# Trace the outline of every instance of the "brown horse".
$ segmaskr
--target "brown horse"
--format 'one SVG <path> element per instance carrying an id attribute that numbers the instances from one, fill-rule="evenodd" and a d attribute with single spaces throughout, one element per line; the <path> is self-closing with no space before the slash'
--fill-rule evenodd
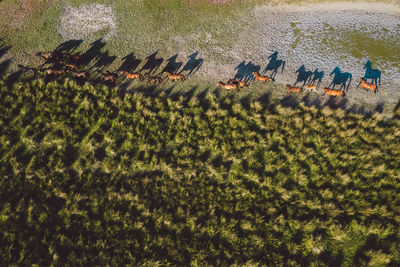
<path id="1" fill-rule="evenodd" d="M 164 72 L 166 73 L 168 77 L 168 81 L 178 80 L 182 81 L 186 80 L 185 76 L 182 74 L 174 74 L 167 71 Z"/>
<path id="2" fill-rule="evenodd" d="M 304 89 L 305 87 L 304 91 L 308 91 L 309 92 L 313 91 L 316 92 L 317 90 L 317 86 L 315 85 L 306 85 L 308 84 L 304 85 Z"/>
<path id="3" fill-rule="evenodd" d="M 253 76 L 254 75 L 256 80 L 263 81 L 265 84 L 268 81 L 275 81 L 272 77 L 261 75 L 257 72 L 252 72 Z"/>
<path id="4" fill-rule="evenodd" d="M 73 70 L 77 70 L 79 69 L 79 65 L 75 63 L 70 62 L 60 61 L 60 63 L 64 65 L 64 66 L 69 68 Z"/>
<path id="5" fill-rule="evenodd" d="M 71 73 L 73 77 L 78 78 L 82 78 L 87 79 L 89 78 L 89 74 L 85 71 L 77 71 L 69 70 L 70 74 Z"/>
<path id="6" fill-rule="evenodd" d="M 64 58 L 68 59 L 70 61 L 76 62 L 76 63 L 80 61 L 81 59 L 81 55 L 77 53 L 78 54 L 72 54 L 67 52 L 67 53 L 62 54 L 64 55 Z"/>
<path id="7" fill-rule="evenodd" d="M 288 90 L 288 94 L 295 93 L 301 93 L 303 91 L 301 87 L 298 87 L 292 86 L 288 84 L 285 85 L 285 86 Z"/>
<path id="8" fill-rule="evenodd" d="M 225 90 L 237 90 L 239 89 L 237 84 L 232 83 L 228 83 L 226 84 L 220 81 L 220 82 L 217 83 L 218 86 Z"/>
<path id="9" fill-rule="evenodd" d="M 52 59 L 56 56 L 54 52 L 38 52 L 36 55 L 43 58 L 43 59 L 47 60 Z"/>
<path id="10" fill-rule="evenodd" d="M 65 73 L 65 71 L 61 69 L 53 68 L 50 68 L 46 69 L 42 69 L 40 70 L 45 72 L 45 74 L 50 75 L 60 75 Z"/>
<path id="11" fill-rule="evenodd" d="M 152 76 L 148 75 L 148 82 L 151 83 L 155 84 L 157 85 L 159 84 L 164 80 L 160 77 L 156 76 Z"/>
<path id="12" fill-rule="evenodd" d="M 366 90 L 370 90 L 374 92 L 375 94 L 376 92 L 377 86 L 373 84 L 369 83 L 368 84 L 364 78 L 361 78 L 360 80 L 361 84 L 360 87 L 366 89 Z"/>
<path id="13" fill-rule="evenodd" d="M 109 72 L 108 70 L 107 73 L 103 73 L 102 71 L 98 70 L 96 71 L 99 72 L 101 76 L 100 76 L 103 81 L 108 81 L 113 83 L 116 84 L 118 83 L 118 74 Z"/>
<path id="14" fill-rule="evenodd" d="M 248 86 L 245 81 L 241 81 L 233 79 L 230 79 L 228 82 L 228 84 L 236 84 L 243 88 L 243 87 L 247 87 Z"/>
<path id="15" fill-rule="evenodd" d="M 327 92 L 326 93 L 330 96 L 344 96 L 344 92 L 341 90 L 335 90 L 328 88 L 324 88 L 320 90 Z"/>
<path id="16" fill-rule="evenodd" d="M 136 79 L 143 80 L 143 76 L 139 73 L 130 73 L 126 71 L 121 71 L 119 72 L 123 74 L 127 77 L 125 78 L 132 79 Z"/>

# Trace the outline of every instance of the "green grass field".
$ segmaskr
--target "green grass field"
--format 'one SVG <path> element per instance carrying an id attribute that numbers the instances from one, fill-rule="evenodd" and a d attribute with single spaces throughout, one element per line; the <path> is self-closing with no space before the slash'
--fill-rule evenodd
<path id="1" fill-rule="evenodd" d="M 102 3 L 112 6 L 117 19 L 118 35 L 107 42 L 100 52 L 118 56 L 108 69 L 113 70 L 121 65 L 123 57 L 132 52 L 142 60 L 155 51 L 164 59 L 180 51 L 185 58 L 199 47 L 179 47 L 179 37 L 185 45 L 194 37 L 211 60 L 227 60 L 222 51 L 211 51 L 208 38 L 228 51 L 238 38 L 236 28 L 246 23 L 243 15 L 257 4 L 272 3 L 266 0 L 235 1 L 227 5 L 209 5 L 206 0 L 145 0 L 88 1 L 76 0 L 2 0 L 0 4 L 0 242 L 0 264 L 6 266 L 109 265 L 152 266 L 400 266 L 400 106 L 389 114 L 360 115 L 338 108 L 306 106 L 304 102 L 289 108 L 269 94 L 277 88 L 281 98 L 287 94 L 280 84 L 265 85 L 256 82 L 238 93 L 216 92 L 216 81 L 205 80 L 196 74 L 183 83 L 166 83 L 156 87 L 140 81 L 122 81 L 119 87 L 98 83 L 94 59 L 82 69 L 91 70 L 90 84 L 64 76 L 55 80 L 41 73 L 36 78 L 29 74 L 14 73 L 18 64 L 37 66 L 44 62 L 34 53 L 52 50 L 65 41 L 57 32 L 57 24 L 66 4 L 76 7 L 84 3 Z M 88 52 L 91 42 L 105 36 L 107 28 L 84 40 L 75 52 Z M 375 40 L 361 44 L 360 37 L 349 32 L 347 40 L 359 42 L 364 51 L 383 44 Z M 174 46 L 164 46 L 171 37 L 178 38 Z M 3 75 L 2 68 L 10 57 L 13 61 Z M 397 55 L 384 51 L 393 58 Z"/>
<path id="2" fill-rule="evenodd" d="M 294 109 L 276 104 L 266 105 L 256 101 L 237 101 L 229 94 L 217 97 L 213 92 L 198 96 L 184 95 L 170 95 L 153 87 L 138 87 L 131 93 L 101 85 L 79 84 L 67 78 L 52 82 L 42 78 L 8 84 L 4 75 L 0 82 L 0 240 L 3 248 L 0 253 L 0 261 L 5 265 L 86 265 L 203 266 L 207 265 L 286 266 L 395 266 L 400 264 L 400 210 L 399 109 L 392 118 L 384 121 L 379 115 L 365 116 L 349 113 L 339 109 L 307 107 L 301 104 Z"/>

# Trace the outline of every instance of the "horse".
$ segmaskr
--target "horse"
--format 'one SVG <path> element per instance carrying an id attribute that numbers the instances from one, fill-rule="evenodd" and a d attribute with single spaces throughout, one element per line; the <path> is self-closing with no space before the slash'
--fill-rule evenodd
<path id="1" fill-rule="evenodd" d="M 312 80 L 310 77 L 311 81 L 311 84 L 315 84 L 316 81 L 318 81 L 317 84 L 319 85 L 321 82 L 324 76 L 324 71 L 318 71 L 318 67 L 313 73 Z"/>
<path id="2" fill-rule="evenodd" d="M 98 70 L 96 71 L 102 75 L 100 76 L 103 81 L 109 81 L 115 84 L 119 83 L 118 82 L 118 74 L 114 73 L 111 73 L 111 72 L 107 70 L 107 73 L 102 72 L 101 70 Z"/>
<path id="3" fill-rule="evenodd" d="M 145 79 L 143 77 L 140 73 L 130 73 L 126 71 L 123 70 L 119 72 L 123 74 L 127 77 L 125 78 L 132 79 L 137 79 L 141 80 Z"/>
<path id="4" fill-rule="evenodd" d="M 60 75 L 65 73 L 65 71 L 61 69 L 53 68 L 49 68 L 45 69 L 41 69 L 40 71 L 46 72 L 45 73 L 45 74 L 50 75 Z"/>
<path id="5" fill-rule="evenodd" d="M 72 75 L 72 76 L 76 78 L 80 78 L 89 79 L 89 73 L 88 73 L 85 71 L 79 71 L 69 70 L 69 71 Z"/>
<path id="6" fill-rule="evenodd" d="M 373 70 L 371 61 L 368 60 L 364 66 L 363 69 L 366 69 L 365 74 L 363 78 L 366 82 L 368 79 L 372 79 L 372 84 L 378 85 L 378 79 L 379 81 L 379 87 L 381 84 L 381 71 L 377 69 L 374 69 Z"/>
<path id="7" fill-rule="evenodd" d="M 368 84 L 364 78 L 360 78 L 360 83 L 361 83 L 360 87 L 366 89 L 366 90 L 370 90 L 374 92 L 375 94 L 376 92 L 377 86 L 373 84 L 369 83 Z"/>
<path id="8" fill-rule="evenodd" d="M 317 86 L 315 85 L 311 85 L 305 84 L 307 85 L 304 85 L 305 90 L 303 91 L 307 91 L 309 92 L 313 91 L 316 92 L 317 90 Z"/>
<path id="9" fill-rule="evenodd" d="M 322 88 L 324 89 L 320 89 L 330 96 L 345 96 L 344 91 L 340 90 L 335 90 L 328 88 Z"/>
<path id="10" fill-rule="evenodd" d="M 301 93 L 303 91 L 301 87 L 297 87 L 289 85 L 290 84 L 286 84 L 285 87 L 288 88 L 288 94 L 295 93 Z"/>
<path id="11" fill-rule="evenodd" d="M 335 67 L 330 76 L 334 75 L 334 77 L 332 83 L 327 87 L 329 88 L 333 85 L 332 89 L 334 89 L 335 85 L 340 84 L 341 84 L 340 90 L 345 89 L 343 90 L 348 90 L 352 80 L 352 74 L 347 72 L 342 72 L 339 67 Z M 346 85 L 347 82 L 347 87 Z"/>
<path id="12" fill-rule="evenodd" d="M 228 84 L 236 84 L 241 87 L 244 88 L 244 87 L 248 87 L 248 83 L 247 85 L 245 81 L 241 81 L 234 79 L 230 79 L 229 81 L 228 79 Z"/>
<path id="13" fill-rule="evenodd" d="M 272 70 L 271 77 L 275 78 L 279 68 L 281 67 L 281 74 L 284 70 L 285 66 L 285 61 L 281 60 L 282 59 L 277 60 L 278 55 L 278 51 L 275 51 L 274 53 L 269 56 L 270 60 L 267 66 L 262 73 L 263 74 L 265 74 L 267 71 Z"/>
<path id="14" fill-rule="evenodd" d="M 313 72 L 311 71 L 306 71 L 306 69 L 304 65 L 303 65 L 295 72 L 298 73 L 298 77 L 297 77 L 296 81 L 293 86 L 294 86 L 299 82 L 303 82 L 303 86 L 308 82 L 306 81 L 310 80 L 313 74 Z"/>
<path id="15" fill-rule="evenodd" d="M 255 76 L 256 81 L 257 80 L 262 81 L 265 83 L 268 81 L 275 81 L 272 77 L 261 75 L 257 72 L 255 71 L 251 73 Z"/>
<path id="16" fill-rule="evenodd" d="M 151 83 L 156 84 L 156 85 L 160 84 L 163 80 L 161 77 L 155 76 L 150 76 L 150 74 L 147 74 L 148 78 L 148 82 Z"/>
<path id="17" fill-rule="evenodd" d="M 174 74 L 167 71 L 163 72 L 166 73 L 168 77 L 168 81 L 178 80 L 182 81 L 186 80 L 185 76 L 182 74 Z"/>
<path id="18" fill-rule="evenodd" d="M 239 88 L 237 84 L 232 83 L 228 83 L 226 84 L 220 81 L 220 82 L 217 83 L 218 86 L 225 90 L 238 90 Z"/>

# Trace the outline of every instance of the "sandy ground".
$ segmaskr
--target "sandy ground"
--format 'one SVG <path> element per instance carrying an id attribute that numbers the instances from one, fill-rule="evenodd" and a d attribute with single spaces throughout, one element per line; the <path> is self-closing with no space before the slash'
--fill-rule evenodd
<path id="1" fill-rule="evenodd" d="M 225 63 L 205 59 L 205 65 L 199 73 L 209 77 L 214 75 L 215 79 L 225 79 L 232 78 L 238 74 L 238 66 L 242 63 L 251 69 L 253 65 L 263 71 L 267 67 L 273 53 L 278 51 L 276 60 L 285 61 L 284 71 L 279 70 L 276 74 L 276 82 L 282 84 L 295 84 L 299 76 L 297 71 L 303 65 L 303 71 L 323 71 L 324 75 L 320 81 L 319 88 L 331 85 L 335 75 L 330 75 L 337 66 L 341 72 L 352 73 L 352 80 L 346 94 L 347 106 L 362 105 L 371 108 L 378 106 L 382 109 L 392 110 L 400 99 L 400 55 L 385 55 L 400 48 L 400 8 L 391 4 L 338 2 L 339 3 L 327 3 L 303 5 L 260 6 L 256 8 L 248 15 L 249 26 L 244 26 L 238 35 L 240 37 L 231 50 L 220 51 L 223 56 L 235 63 Z M 372 63 L 371 67 L 382 71 L 381 83 L 376 94 L 357 88 L 360 79 L 365 73 L 364 65 L 369 59 Z M 370 38 L 366 41 L 373 42 L 358 50 L 355 46 L 361 43 L 351 43 L 352 39 L 345 36 L 354 33 L 360 37 Z M 286 92 L 281 87 L 271 92 L 273 97 L 282 98 Z M 311 98 L 320 98 L 320 101 L 326 101 L 327 97 L 320 97 L 322 92 L 312 93 Z M 210 43 L 209 51 L 220 48 Z M 302 79 L 296 85 L 303 85 Z M 339 83 L 334 89 L 341 88 Z M 268 70 L 267 74 L 272 74 L 272 70 Z"/>

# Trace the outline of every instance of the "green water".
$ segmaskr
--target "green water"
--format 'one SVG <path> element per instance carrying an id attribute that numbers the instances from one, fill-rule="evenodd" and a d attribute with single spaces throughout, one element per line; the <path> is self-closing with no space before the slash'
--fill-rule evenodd
<path id="1" fill-rule="evenodd" d="M 292 43 L 291 48 L 292 50 L 295 49 L 302 39 L 303 35 L 301 34 L 301 30 L 298 28 L 296 23 L 294 22 L 292 22 L 290 23 L 293 30 L 294 35 L 295 39 L 296 40 Z"/>
<path id="2" fill-rule="evenodd" d="M 323 30 L 321 31 L 299 29 L 295 22 L 291 22 L 291 27 L 293 31 L 294 37 L 291 47 L 292 50 L 296 48 L 300 43 L 313 40 L 314 44 L 319 46 L 318 48 L 312 47 L 308 47 L 311 49 L 317 49 L 322 53 L 329 54 L 334 53 L 342 59 L 346 59 L 347 56 L 351 56 L 357 59 L 363 60 L 368 59 L 372 61 L 374 65 L 381 68 L 392 67 L 400 68 L 400 34 L 391 34 L 389 30 L 384 28 L 378 29 L 368 29 L 366 26 L 359 30 L 351 29 L 338 29 L 323 21 Z M 372 35 L 376 36 L 380 36 L 380 38 L 373 38 Z"/>
<path id="3" fill-rule="evenodd" d="M 385 62 L 389 65 L 396 67 L 400 67 L 400 36 L 390 38 L 389 36 L 386 38 L 377 39 L 369 37 L 368 34 L 355 31 L 355 30 L 341 32 L 341 35 L 336 44 L 334 42 L 328 45 L 335 50 L 344 51 L 348 53 L 354 57 L 360 59 L 365 57 L 369 58 L 373 62 L 380 62 L 380 65 L 386 65 Z"/>

